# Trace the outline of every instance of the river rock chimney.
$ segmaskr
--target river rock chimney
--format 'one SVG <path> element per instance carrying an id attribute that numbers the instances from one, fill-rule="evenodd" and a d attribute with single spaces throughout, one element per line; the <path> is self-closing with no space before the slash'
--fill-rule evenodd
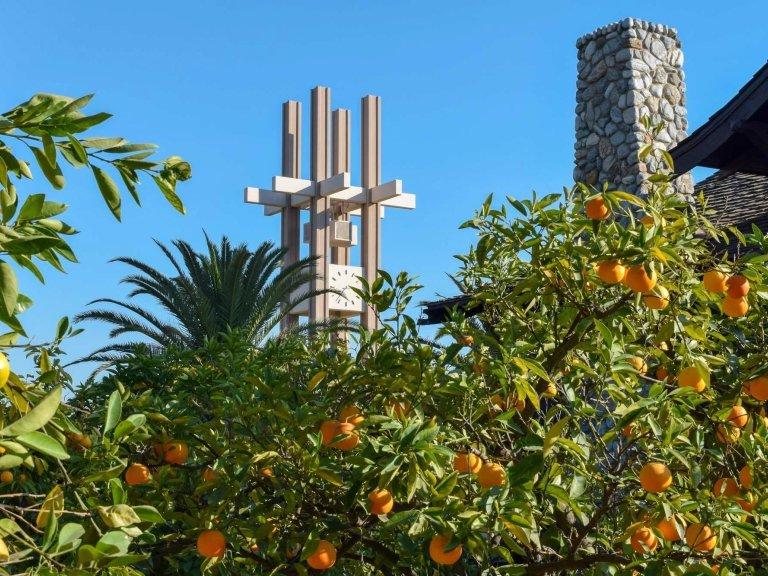
<path id="1" fill-rule="evenodd" d="M 574 179 L 597 187 L 608 181 L 610 187 L 622 189 L 632 193 L 643 193 L 646 179 L 654 171 L 653 158 L 646 163 L 639 160 L 638 151 L 649 139 L 640 119 L 647 115 L 655 123 L 664 121 L 664 128 L 656 139 L 669 149 L 686 137 L 687 119 L 682 51 L 677 31 L 673 28 L 636 19 L 628 18 L 600 28 L 578 39 L 578 74 L 576 98 L 576 134 Z M 674 185 L 678 193 L 691 196 L 693 188 L 691 177 L 688 173 L 675 180 Z"/>

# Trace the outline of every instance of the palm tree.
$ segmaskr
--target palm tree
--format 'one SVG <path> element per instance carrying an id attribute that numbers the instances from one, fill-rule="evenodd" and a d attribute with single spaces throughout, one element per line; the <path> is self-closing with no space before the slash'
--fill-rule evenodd
<path id="1" fill-rule="evenodd" d="M 309 298 L 314 292 L 300 289 L 314 278 L 314 258 L 305 258 L 281 268 L 285 250 L 265 241 L 252 253 L 244 243 L 234 247 L 225 235 L 217 245 L 206 236 L 207 252 L 196 252 L 188 242 L 177 240 L 171 242 L 181 256 L 180 260 L 162 243 L 155 241 L 172 265 L 176 274 L 170 276 L 139 260 L 122 256 L 113 260 L 126 264 L 138 271 L 123 278 L 122 282 L 135 287 L 129 294 L 130 299 L 143 295 L 154 299 L 171 316 L 168 321 L 161 319 L 134 301 L 121 301 L 110 298 L 97 299 L 89 304 L 111 304 L 118 309 L 102 308 L 89 310 L 77 316 L 76 321 L 94 320 L 112 324 L 110 338 L 131 334 L 143 336 L 141 341 L 110 343 L 80 361 L 114 361 L 144 345 L 153 353 L 169 347 L 192 349 L 201 347 L 205 341 L 233 329 L 241 330 L 255 346 L 263 341 L 295 305 Z"/>

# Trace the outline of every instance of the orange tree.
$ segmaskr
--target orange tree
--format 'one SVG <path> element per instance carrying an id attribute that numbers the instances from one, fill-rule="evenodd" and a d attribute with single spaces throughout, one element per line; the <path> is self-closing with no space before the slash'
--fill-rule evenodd
<path id="1" fill-rule="evenodd" d="M 493 206 L 490 199 L 465 226 L 478 231 L 478 244 L 462 260 L 459 279 L 484 307 L 480 317 L 468 320 L 457 314 L 443 329 L 455 341 L 443 348 L 422 340 L 405 309 L 417 288 L 406 275 L 382 277 L 363 291 L 384 317 L 381 329 L 360 335 L 360 343 L 349 349 L 324 337 L 276 339 L 256 351 L 233 332 L 200 350 L 131 358 L 97 388 L 82 392 L 84 404 L 99 405 L 99 392 L 119 382 L 121 404 L 148 417 L 115 456 L 128 464 L 120 484 L 132 500 L 154 506 L 168 522 L 157 526 L 141 551 L 150 557 L 136 569 L 155 574 L 210 572 L 221 574 L 475 574 L 764 574 L 768 562 L 765 403 L 768 398 L 768 359 L 765 352 L 766 241 L 759 232 L 740 238 L 752 251 L 735 262 L 712 255 L 711 238 L 721 236 L 693 206 L 673 193 L 668 176 L 656 175 L 646 197 L 579 186 L 563 194 Z"/>
<path id="2" fill-rule="evenodd" d="M 67 317 L 60 320 L 50 343 L 18 343 L 26 336 L 19 315 L 33 303 L 20 289 L 16 269 L 26 269 L 42 282 L 41 263 L 62 271 L 64 261 L 77 262 L 65 238 L 77 231 L 59 218 L 68 207 L 43 193 L 27 194 L 24 188 L 35 175 L 56 190 L 64 188 L 66 166 L 88 169 L 114 218 L 120 219 L 121 186 L 138 202 L 139 177 L 151 178 L 168 201 L 180 211 L 184 209 L 175 191 L 176 183 L 190 177 L 190 166 L 177 155 L 160 161 L 154 157 L 155 145 L 131 143 L 122 138 L 87 138 L 85 133 L 111 116 L 107 113 L 85 114 L 91 95 L 76 99 L 50 94 L 39 94 L 0 115 L 0 323 L 6 327 L 0 337 L 0 574 L 81 574 L 107 568 L 115 573 L 139 558 L 130 551 L 132 541 L 143 534 L 142 528 L 163 520 L 151 506 L 130 506 L 120 485 L 109 480 L 125 467 L 115 459 L 122 443 L 130 441 L 144 415 L 132 414 L 125 418 L 113 407 L 101 422 L 85 431 L 73 420 L 73 409 L 62 401 L 62 389 L 72 383 L 60 360 L 62 341 L 81 332 L 71 327 Z M 23 353 L 33 359 L 36 372 L 28 377 L 15 373 L 10 363 Z M 100 458 L 81 458 L 104 433 L 98 442 Z"/>

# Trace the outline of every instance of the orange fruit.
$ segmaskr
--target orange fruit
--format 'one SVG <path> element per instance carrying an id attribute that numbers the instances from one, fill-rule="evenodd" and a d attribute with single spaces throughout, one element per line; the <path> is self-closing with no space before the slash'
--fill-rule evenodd
<path id="1" fill-rule="evenodd" d="M 337 424 L 336 430 L 336 436 L 344 436 L 343 439 L 333 443 L 332 447 L 336 448 L 342 451 L 349 451 L 355 448 L 359 442 L 359 435 L 353 424 L 344 422 Z"/>
<path id="2" fill-rule="evenodd" d="M 330 568 L 335 564 L 337 553 L 336 549 L 332 543 L 326 540 L 319 540 L 314 552 L 306 558 L 306 563 L 312 568 L 318 570 L 325 570 Z"/>
<path id="3" fill-rule="evenodd" d="M 717 497 L 731 498 L 739 494 L 740 490 L 737 481 L 733 478 L 720 478 L 714 483 L 713 490 L 713 494 Z"/>
<path id="4" fill-rule="evenodd" d="M 636 427 L 634 423 L 629 423 L 622 428 L 622 435 L 629 439 L 633 438 L 635 434 L 635 431 Z"/>
<path id="5" fill-rule="evenodd" d="M 718 424 L 716 431 L 716 440 L 722 444 L 731 444 L 735 443 L 739 440 L 741 433 L 741 429 L 731 426 L 727 426 L 723 424 Z"/>
<path id="6" fill-rule="evenodd" d="M 482 487 L 486 489 L 497 486 L 502 486 L 506 481 L 506 473 L 504 467 L 497 463 L 488 462 L 482 465 L 477 475 L 478 482 Z"/>
<path id="7" fill-rule="evenodd" d="M 180 441 L 172 440 L 164 444 L 164 449 L 163 458 L 166 463 L 180 465 L 186 463 L 189 454 L 189 450 L 187 444 Z"/>
<path id="8" fill-rule="evenodd" d="M 748 294 L 750 287 L 748 279 L 741 275 L 735 275 L 727 279 L 726 283 L 727 289 L 726 291 L 728 296 L 732 298 L 743 298 Z"/>
<path id="9" fill-rule="evenodd" d="M 726 288 L 726 282 L 727 276 L 722 272 L 713 269 L 707 272 L 703 276 L 703 284 L 706 290 L 711 292 L 720 293 L 725 292 Z"/>
<path id="10" fill-rule="evenodd" d="M 625 277 L 625 283 L 632 291 L 643 293 L 650 292 L 655 286 L 657 282 L 657 277 L 654 271 L 649 276 L 643 265 L 637 265 L 629 268 Z"/>
<path id="11" fill-rule="evenodd" d="M 668 489 L 672 484 L 672 475 L 670 470 L 665 464 L 657 462 L 652 462 L 644 465 L 639 474 L 639 481 L 644 490 L 653 493 L 661 493 Z"/>
<path id="12" fill-rule="evenodd" d="M 149 483 L 151 480 L 151 474 L 147 466 L 138 463 L 134 463 L 127 468 L 124 475 L 126 483 L 131 486 L 138 485 L 143 485 Z"/>
<path id="13" fill-rule="evenodd" d="M 691 388 L 697 392 L 702 392 L 707 386 L 706 382 L 700 372 L 698 367 L 694 366 L 690 366 L 681 370 L 678 376 L 678 386 Z"/>
<path id="14" fill-rule="evenodd" d="M 263 477 L 271 478 L 275 475 L 272 469 L 273 468 L 267 467 L 261 469 L 261 473 Z"/>
<path id="15" fill-rule="evenodd" d="M 640 222 L 646 227 L 650 227 L 654 225 L 654 220 L 652 216 L 648 215 L 645 215 L 640 218 Z"/>
<path id="16" fill-rule="evenodd" d="M 664 310 L 669 304 L 669 291 L 664 286 L 658 285 L 652 290 L 643 294 L 642 299 L 643 303 L 650 309 L 657 310 Z"/>
<path id="17" fill-rule="evenodd" d="M 647 364 L 643 358 L 637 356 L 633 356 L 628 359 L 628 363 L 638 372 L 642 374 L 647 373 L 648 368 Z"/>
<path id="18" fill-rule="evenodd" d="M 626 268 L 617 261 L 615 260 L 608 260 L 600 263 L 597 268 L 597 274 L 603 282 L 610 285 L 620 283 L 623 279 L 626 273 Z"/>
<path id="19" fill-rule="evenodd" d="M 364 421 L 364 417 L 360 409 L 355 405 L 347 405 L 342 408 L 339 415 L 339 422 L 347 422 L 352 424 L 358 427 Z"/>
<path id="20" fill-rule="evenodd" d="M 746 316 L 749 308 L 748 301 L 744 298 L 733 298 L 727 295 L 722 302 L 722 312 L 727 316 L 733 318 Z"/>
<path id="21" fill-rule="evenodd" d="M 751 493 L 744 494 L 744 498 L 738 498 L 737 502 L 742 509 L 747 512 L 751 512 L 756 507 L 757 503 L 757 498 Z"/>
<path id="22" fill-rule="evenodd" d="M 768 400 L 768 377 L 764 376 L 760 376 L 751 380 L 746 384 L 749 394 L 756 400 L 763 402 Z"/>
<path id="23" fill-rule="evenodd" d="M 543 396 L 548 398 L 552 398 L 556 396 L 557 394 L 557 389 L 556 385 L 552 382 L 548 382 L 546 388 L 542 393 Z"/>
<path id="24" fill-rule="evenodd" d="M 13 481 L 14 476 L 12 472 L 8 470 L 3 470 L 5 471 L 0 472 L 0 484 L 7 484 Z"/>
<path id="25" fill-rule="evenodd" d="M 463 336 L 459 339 L 459 343 L 464 346 L 472 346 L 474 342 L 474 338 L 470 335 L 465 335 L 467 336 Z"/>
<path id="26" fill-rule="evenodd" d="M 216 530 L 205 530 L 199 534 L 197 541 L 197 550 L 200 555 L 206 558 L 221 557 L 224 555 L 226 548 L 226 540 L 223 534 Z"/>
<path id="27" fill-rule="evenodd" d="M 370 508 L 371 514 L 377 515 L 381 515 L 389 513 L 392 510 L 394 502 L 392 494 L 387 489 L 375 489 L 368 494 L 368 498 L 371 504 Z"/>
<path id="28" fill-rule="evenodd" d="M 506 411 L 513 407 L 519 412 L 522 412 L 525 408 L 525 399 L 518 398 L 516 394 L 511 394 L 507 396 L 506 400 L 502 398 L 499 394 L 493 394 L 490 399 L 491 403 L 497 408 L 502 411 Z"/>
<path id="29" fill-rule="evenodd" d="M 658 545 L 658 540 L 654 533 L 647 526 L 641 526 L 635 531 L 630 540 L 631 545 L 635 552 L 639 554 L 643 554 L 647 551 L 653 551 Z"/>
<path id="30" fill-rule="evenodd" d="M 459 453 L 455 455 L 453 462 L 453 469 L 462 474 L 471 473 L 476 474 L 482 466 L 482 460 L 476 455 L 472 453 Z"/>
<path id="31" fill-rule="evenodd" d="M 667 378 L 669 374 L 667 369 L 663 366 L 659 366 L 656 371 L 656 379 L 661 381 L 665 381 Z"/>
<path id="32" fill-rule="evenodd" d="M 86 435 L 74 433 L 67 434 L 69 440 L 73 443 L 77 445 L 82 449 L 86 450 L 92 448 L 92 442 L 90 438 Z"/>
<path id="33" fill-rule="evenodd" d="M 161 442 L 157 442 L 153 444 L 153 451 L 156 456 L 161 459 L 163 458 L 165 451 L 165 443 Z"/>
<path id="34" fill-rule="evenodd" d="M 337 434 L 336 429 L 337 431 L 338 422 L 334 420 L 329 420 L 322 423 L 320 427 L 321 441 L 323 446 L 329 446 L 332 442 L 334 438 Z"/>
<path id="35" fill-rule="evenodd" d="M 4 353 L 0 352 L 0 388 L 6 385 L 10 375 L 10 365 L 7 357 Z"/>
<path id="36" fill-rule="evenodd" d="M 678 529 L 678 525 L 673 515 L 672 517 L 663 519 L 659 521 L 656 527 L 666 541 L 671 542 L 677 541 L 681 539 L 680 533 Z"/>
<path id="37" fill-rule="evenodd" d="M 449 536 L 436 535 L 431 540 L 429 546 L 429 555 L 434 562 L 440 565 L 451 565 L 456 563 L 462 555 L 462 545 L 460 544 L 450 550 L 445 550 L 451 539 Z"/>
<path id="38" fill-rule="evenodd" d="M 752 471 L 749 465 L 745 465 L 740 469 L 739 476 L 739 480 L 742 487 L 747 490 L 751 489 L 753 485 L 753 480 Z"/>
<path id="39" fill-rule="evenodd" d="M 736 405 L 731 408 L 728 417 L 728 422 L 731 424 L 740 428 L 744 428 L 748 424 L 749 416 L 746 410 L 740 405 Z"/>
<path id="40" fill-rule="evenodd" d="M 210 467 L 206 467 L 203 471 L 202 478 L 204 482 L 210 482 L 214 481 L 218 479 L 219 475 L 217 471 Z"/>
<path id="41" fill-rule="evenodd" d="M 685 540 L 687 545 L 694 550 L 701 552 L 707 552 L 713 550 L 717 543 L 717 538 L 711 528 L 705 524 L 695 523 L 689 526 L 685 532 Z"/>

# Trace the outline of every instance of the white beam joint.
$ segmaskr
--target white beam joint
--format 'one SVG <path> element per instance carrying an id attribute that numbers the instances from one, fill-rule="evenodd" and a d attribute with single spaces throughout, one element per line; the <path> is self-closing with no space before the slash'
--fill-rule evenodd
<path id="1" fill-rule="evenodd" d="M 370 189 L 370 203 L 379 203 L 389 199 L 394 198 L 403 194 L 402 189 L 402 180 L 395 180 L 375 186 Z"/>

